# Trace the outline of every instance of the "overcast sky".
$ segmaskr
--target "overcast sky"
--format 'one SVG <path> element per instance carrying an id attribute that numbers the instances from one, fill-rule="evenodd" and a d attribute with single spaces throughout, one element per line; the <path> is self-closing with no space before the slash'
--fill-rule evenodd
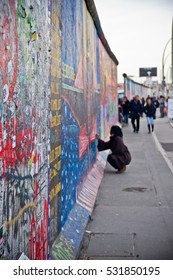
<path id="1" fill-rule="evenodd" d="M 161 80 L 162 57 L 164 48 L 166 44 L 171 37 L 172 28 L 173 6 L 173 0 L 98 0 L 94 0 L 100 20 L 103 31 L 108 42 L 113 52 L 119 61 L 118 72 L 118 82 L 123 82 L 122 74 L 125 73 L 128 75 L 139 76 L 139 68 L 146 67 L 158 67 L 158 77 L 153 78 L 153 80 Z M 170 81 L 171 51 L 171 41 L 165 51 L 165 74 L 168 83 Z M 141 78 L 132 78 L 138 82 L 142 82 Z"/>

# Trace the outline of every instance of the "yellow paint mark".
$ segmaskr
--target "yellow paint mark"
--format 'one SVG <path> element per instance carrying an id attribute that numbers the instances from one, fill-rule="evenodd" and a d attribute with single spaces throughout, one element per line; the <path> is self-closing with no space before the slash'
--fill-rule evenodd
<path id="1" fill-rule="evenodd" d="M 65 78 L 73 80 L 75 79 L 75 72 L 73 68 L 64 63 L 63 62 L 62 72 L 62 76 Z"/>
<path id="2" fill-rule="evenodd" d="M 50 162 L 53 162 L 55 158 L 55 150 L 53 149 L 50 154 Z"/>
<path id="3" fill-rule="evenodd" d="M 36 32 L 33 32 L 31 38 L 32 36 L 32 40 L 35 41 L 36 39 Z"/>
<path id="4" fill-rule="evenodd" d="M 50 201 L 60 192 L 61 186 L 59 182 L 50 192 Z"/>
<path id="5" fill-rule="evenodd" d="M 52 169 L 50 171 L 50 179 L 52 180 L 57 174 L 56 170 Z"/>
<path id="6" fill-rule="evenodd" d="M 53 126 L 54 127 L 59 126 L 61 123 L 61 115 L 57 115 L 59 116 L 52 116 L 50 123 L 52 129 Z"/>
<path id="7" fill-rule="evenodd" d="M 55 158 L 59 157 L 61 154 L 61 145 L 55 148 Z"/>
<path id="8" fill-rule="evenodd" d="M 5 225 L 6 228 L 8 228 L 14 224 L 15 224 L 15 223 L 19 218 L 20 220 L 20 218 L 23 214 L 28 208 L 32 208 L 36 209 L 36 206 L 34 202 L 29 202 L 29 203 L 25 205 L 23 209 L 21 209 L 17 215 L 18 216 L 15 216 L 12 220 L 8 221 Z"/>
<path id="9" fill-rule="evenodd" d="M 61 155 L 61 145 L 60 145 L 55 148 L 56 149 L 51 150 L 50 157 L 50 161 L 51 163 Z"/>

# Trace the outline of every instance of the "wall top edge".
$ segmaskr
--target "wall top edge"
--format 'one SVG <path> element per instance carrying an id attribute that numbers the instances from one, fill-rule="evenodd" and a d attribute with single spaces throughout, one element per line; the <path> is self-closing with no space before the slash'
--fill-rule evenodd
<path id="1" fill-rule="evenodd" d="M 117 66 L 119 63 L 116 57 L 113 52 L 112 52 L 110 47 L 107 41 L 103 32 L 99 18 L 94 1 L 95 0 L 85 0 L 86 5 L 89 12 L 94 22 L 94 24 L 96 28 L 98 36 L 100 39 L 107 52 L 110 57 L 115 63 Z"/>
<path id="2" fill-rule="evenodd" d="M 135 81 L 129 77 L 128 76 L 128 75 L 124 73 L 123 75 L 124 79 L 126 79 L 134 83 L 147 88 L 151 88 L 151 87 L 143 84 Z"/>

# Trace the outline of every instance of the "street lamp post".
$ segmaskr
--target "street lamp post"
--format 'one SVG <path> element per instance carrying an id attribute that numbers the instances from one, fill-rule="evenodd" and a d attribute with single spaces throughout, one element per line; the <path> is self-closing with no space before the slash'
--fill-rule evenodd
<path id="1" fill-rule="evenodd" d="M 173 90 L 173 17 L 172 20 L 172 32 L 171 37 L 166 44 L 163 52 L 162 59 L 162 87 L 164 92 L 164 90 L 166 85 L 164 71 L 164 65 L 168 56 L 167 56 L 165 60 L 164 58 L 166 49 L 170 41 L 172 41 L 171 48 L 171 55 L 172 53 L 171 59 L 171 63 L 172 71 L 171 76 L 172 88 Z"/>
<path id="2" fill-rule="evenodd" d="M 173 17 L 172 19 L 172 66 L 171 64 L 172 68 L 172 76 L 171 74 L 172 80 L 172 88 L 173 86 Z"/>
<path id="3" fill-rule="evenodd" d="M 165 83 L 164 68 L 165 61 L 164 58 L 166 49 L 169 43 L 173 38 L 170 38 L 166 44 L 163 52 L 162 59 L 162 83 L 163 87 L 165 87 Z"/>

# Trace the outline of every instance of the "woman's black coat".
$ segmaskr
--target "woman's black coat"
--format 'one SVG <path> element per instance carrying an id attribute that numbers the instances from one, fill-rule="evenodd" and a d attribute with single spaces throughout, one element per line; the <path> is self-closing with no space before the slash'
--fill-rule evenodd
<path id="1" fill-rule="evenodd" d="M 153 117 L 154 118 L 155 117 L 156 109 L 154 105 L 153 104 L 149 105 L 148 104 L 144 107 L 144 111 L 147 117 Z"/>
<path id="2" fill-rule="evenodd" d="M 116 165 L 118 169 L 129 164 L 131 160 L 131 155 L 127 147 L 124 143 L 122 137 L 118 136 L 111 136 L 109 141 L 107 142 L 102 141 L 104 140 L 99 139 L 98 142 L 98 150 L 101 151 L 109 149 L 112 151 L 111 155 L 113 160 L 114 160 Z"/>

